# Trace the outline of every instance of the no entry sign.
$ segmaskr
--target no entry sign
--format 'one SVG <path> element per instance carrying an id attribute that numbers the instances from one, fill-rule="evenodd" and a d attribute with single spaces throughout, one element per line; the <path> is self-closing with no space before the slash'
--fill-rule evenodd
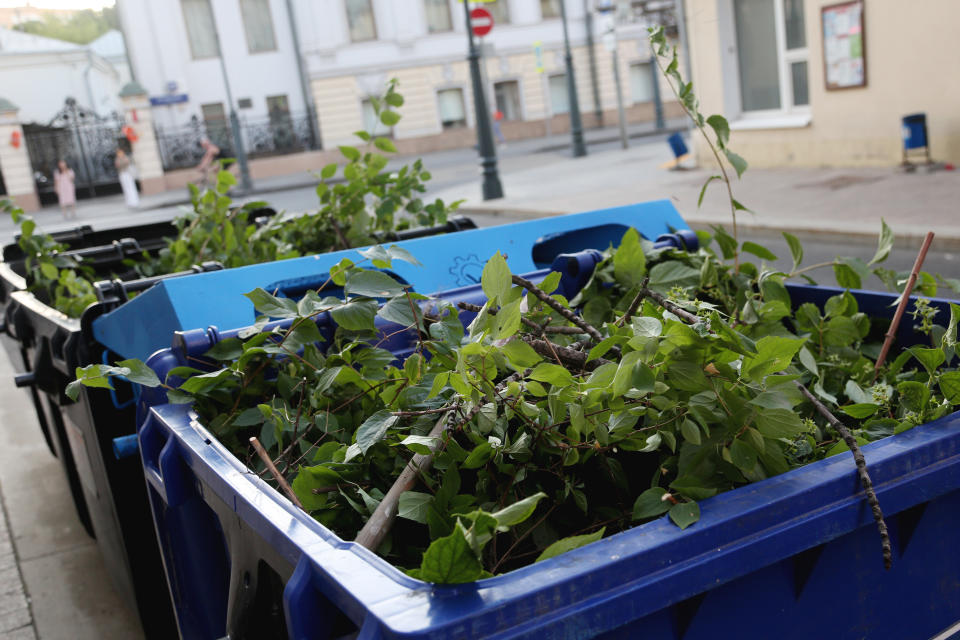
<path id="1" fill-rule="evenodd" d="M 488 34 L 492 29 L 494 25 L 493 17 L 489 11 L 484 8 L 473 8 L 470 13 L 473 33 L 478 37 L 482 37 Z"/>

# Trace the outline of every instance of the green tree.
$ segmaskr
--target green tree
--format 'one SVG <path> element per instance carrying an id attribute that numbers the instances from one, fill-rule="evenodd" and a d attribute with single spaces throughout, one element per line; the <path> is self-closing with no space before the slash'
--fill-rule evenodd
<path id="1" fill-rule="evenodd" d="M 41 20 L 33 20 L 20 24 L 15 28 L 23 32 L 80 44 L 86 44 L 94 40 L 110 30 L 119 28 L 119 23 L 115 7 L 107 7 L 99 11 L 83 10 L 66 17 L 55 15 L 47 15 Z"/>

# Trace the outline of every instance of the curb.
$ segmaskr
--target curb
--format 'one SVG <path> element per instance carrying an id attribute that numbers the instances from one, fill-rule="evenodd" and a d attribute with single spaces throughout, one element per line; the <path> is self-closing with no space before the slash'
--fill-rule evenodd
<path id="1" fill-rule="evenodd" d="M 659 130 L 643 131 L 628 134 L 628 139 L 636 139 L 661 135 L 671 135 L 675 133 L 687 131 L 688 127 L 669 127 Z M 571 148 L 573 144 L 567 143 L 549 145 L 532 150 L 532 153 L 542 153 L 566 150 Z M 585 145 L 603 144 L 620 141 L 620 136 L 618 135 L 600 138 L 590 139 L 585 139 Z"/>
<path id="2" fill-rule="evenodd" d="M 762 235 L 779 236 L 783 231 L 814 242 L 818 239 L 843 240 L 853 243 L 874 245 L 877 241 L 879 230 L 866 231 L 850 228 L 816 228 L 787 223 L 783 224 L 761 224 L 739 221 L 738 228 Z M 511 206 L 499 207 L 495 206 L 483 207 L 466 205 L 459 208 L 458 213 L 465 216 L 480 215 L 533 219 L 565 215 L 572 212 L 562 211 L 547 211 Z M 893 231 L 897 246 L 903 248 L 920 248 L 927 231 L 919 228 L 905 229 L 894 226 Z M 938 250 L 960 250 L 960 227 L 947 229 L 932 229 L 936 234 L 934 242 Z M 706 229 L 717 224 L 726 227 L 730 226 L 728 222 L 692 215 L 683 217 L 692 228 Z"/>

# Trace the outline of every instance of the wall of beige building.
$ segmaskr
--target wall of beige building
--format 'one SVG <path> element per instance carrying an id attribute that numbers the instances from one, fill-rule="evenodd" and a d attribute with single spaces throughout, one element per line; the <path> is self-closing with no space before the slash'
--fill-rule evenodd
<path id="1" fill-rule="evenodd" d="M 382 79 L 397 78 L 405 103 L 401 110 L 402 120 L 394 127 L 393 135 L 400 151 L 417 153 L 473 145 L 475 141 L 472 85 L 466 60 L 456 60 L 448 62 L 377 69 Z M 552 114 L 549 77 L 565 73 L 563 49 L 559 47 L 544 47 L 542 56 L 544 71 L 538 73 L 536 57 L 532 51 L 500 51 L 484 59 L 488 87 L 500 81 L 517 81 L 520 95 L 521 120 L 501 122 L 503 133 L 508 140 L 562 133 L 570 130 L 567 114 Z M 363 127 L 362 102 L 368 96 L 369 79 L 358 74 L 316 78 L 311 82 L 324 148 L 358 142 L 352 133 Z M 621 83 L 628 122 L 652 121 L 655 115 L 652 102 L 633 103 L 631 87 L 631 64 L 652 62 L 645 37 L 618 41 Z M 612 66 L 613 54 L 598 43 L 595 49 L 599 93 L 604 123 L 610 127 L 616 124 L 616 92 Z M 585 127 L 596 125 L 588 49 L 583 46 L 572 49 L 579 105 Z M 462 89 L 467 123 L 467 128 L 444 130 L 440 120 L 438 92 L 447 89 Z M 667 118 L 679 115 L 680 110 L 664 80 L 660 79 L 659 84 Z M 494 102 L 492 90 L 488 89 L 488 105 L 492 111 Z"/>
<path id="2" fill-rule="evenodd" d="M 960 3 L 956 0 L 926 0 L 918 3 L 866 0 L 864 7 L 864 43 L 867 87 L 829 91 L 825 89 L 821 8 L 837 0 L 805 0 L 805 29 L 809 52 L 808 69 L 811 122 L 800 128 L 733 130 L 730 145 L 754 167 L 890 166 L 900 163 L 902 155 L 901 116 L 925 111 L 933 159 L 960 163 L 960 82 L 956 82 L 958 57 L 954 43 L 956 27 L 960 22 Z M 694 88 L 701 101 L 703 114 L 722 112 L 725 102 L 723 68 L 723 47 L 718 25 L 720 3 L 727 0 L 686 0 Z M 710 163 L 711 157 L 703 142 L 696 140 L 697 160 Z"/>

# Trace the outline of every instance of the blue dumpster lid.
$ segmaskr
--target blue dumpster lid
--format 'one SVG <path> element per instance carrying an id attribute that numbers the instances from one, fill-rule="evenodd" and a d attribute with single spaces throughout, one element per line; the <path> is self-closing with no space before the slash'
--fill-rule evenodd
<path id="1" fill-rule="evenodd" d="M 603 250 L 612 244 L 616 245 L 628 227 L 634 227 L 645 237 L 652 240 L 672 230 L 689 228 L 668 199 L 650 202 L 391 243 L 403 247 L 420 262 L 420 267 L 396 260 L 391 271 L 420 293 L 431 293 L 477 283 L 486 260 L 498 251 L 505 255 L 512 272 L 523 273 L 548 267 L 556 255 L 590 248 Z M 146 359 L 151 353 L 170 345 L 174 332 L 212 326 L 228 329 L 254 324 L 256 314 L 252 304 L 242 295 L 259 286 L 271 292 L 298 291 L 318 287 L 326 281 L 329 269 L 345 257 L 359 263 L 363 258 L 355 249 L 180 277 L 164 280 L 116 309 L 95 320 L 92 333 L 98 341 L 122 357 Z"/>

